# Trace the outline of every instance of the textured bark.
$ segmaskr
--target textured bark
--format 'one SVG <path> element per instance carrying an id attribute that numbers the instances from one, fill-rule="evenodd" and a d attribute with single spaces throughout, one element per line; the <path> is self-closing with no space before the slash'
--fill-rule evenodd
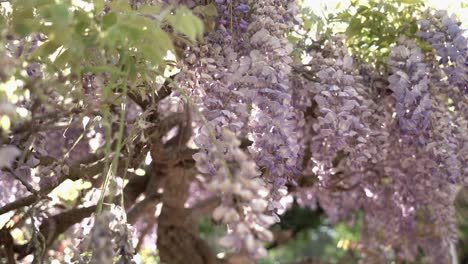
<path id="1" fill-rule="evenodd" d="M 212 252 L 206 242 L 199 237 L 195 224 L 190 216 L 190 211 L 183 207 L 188 195 L 189 184 L 194 175 L 193 169 L 184 168 L 183 165 L 169 168 L 163 180 L 164 191 L 162 212 L 158 219 L 158 236 L 157 245 L 162 263 L 179 264 L 212 264 L 221 263 Z"/>
<path id="2" fill-rule="evenodd" d="M 14 253 L 13 245 L 14 241 L 12 236 L 9 232 L 8 230 L 0 230 L 0 260 L 5 261 L 7 261 L 5 263 L 9 264 L 13 264 L 16 263 L 14 257 Z"/>

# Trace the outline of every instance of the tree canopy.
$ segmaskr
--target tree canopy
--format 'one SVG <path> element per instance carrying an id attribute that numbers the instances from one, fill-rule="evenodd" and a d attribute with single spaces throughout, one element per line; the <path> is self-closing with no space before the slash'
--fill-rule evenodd
<path id="1" fill-rule="evenodd" d="M 468 39 L 459 18 L 443 10 L 432 9 L 421 0 L 353 1 L 339 12 L 322 13 L 291 0 L 13 0 L 0 3 L 0 263 L 208 263 L 426 263 L 457 264 L 468 260 L 468 71 Z"/>

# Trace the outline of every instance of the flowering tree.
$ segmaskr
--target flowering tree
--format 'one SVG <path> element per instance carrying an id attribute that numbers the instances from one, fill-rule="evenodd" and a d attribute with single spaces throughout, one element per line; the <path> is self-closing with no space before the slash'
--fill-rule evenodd
<path id="1" fill-rule="evenodd" d="M 361 16 L 372 18 L 373 7 L 361 6 L 354 18 L 343 12 L 335 18 L 350 25 L 344 35 L 326 32 L 311 40 L 307 13 L 299 11 L 295 2 L 290 0 L 142 1 L 86 1 L 18 0 L 1 4 L 0 89 L 0 124 L 2 128 L 0 152 L 0 216 L 0 259 L 5 263 L 50 261 L 57 260 L 78 263 L 136 263 L 142 245 L 149 242 L 156 246 L 160 260 L 164 263 L 252 263 L 268 254 L 264 246 L 279 239 L 271 229 L 290 205 L 288 197 L 293 197 L 302 207 L 321 208 L 332 222 L 353 221 L 356 212 L 362 212 L 363 230 L 359 247 L 362 263 L 386 263 L 392 261 L 420 261 L 422 256 L 429 263 L 452 263 L 457 239 L 453 202 L 460 188 L 468 184 L 467 163 L 468 67 L 467 40 L 455 16 L 450 16 L 444 11 L 422 10 L 422 4 L 412 5 L 399 18 L 408 22 L 382 28 L 383 34 L 370 30 L 366 41 L 378 40 L 373 47 L 384 48 L 369 56 L 357 30 L 373 25 L 355 21 Z M 226 226 L 228 231 L 218 242 L 229 254 L 218 256 L 200 236 L 195 226 L 207 215 L 213 223 Z M 396 2 L 382 5 L 397 15 L 399 9 L 390 9 Z"/>

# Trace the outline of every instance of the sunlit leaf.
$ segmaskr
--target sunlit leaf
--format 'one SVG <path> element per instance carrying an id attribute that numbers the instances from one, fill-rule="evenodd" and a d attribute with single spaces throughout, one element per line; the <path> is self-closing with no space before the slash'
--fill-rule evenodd
<path id="1" fill-rule="evenodd" d="M 174 15 L 167 17 L 170 24 L 174 29 L 174 30 L 187 36 L 191 40 L 195 42 L 197 38 L 201 38 L 203 33 L 203 24 L 201 20 L 190 12 L 186 7 L 181 7 L 176 10 Z"/>
<path id="2" fill-rule="evenodd" d="M 113 1 L 108 4 L 110 7 L 112 11 L 120 11 L 126 13 L 131 12 L 132 10 L 130 5 L 128 1 L 122 0 L 115 0 L 117 1 Z"/>
<path id="3" fill-rule="evenodd" d="M 211 4 L 207 5 L 200 5 L 194 8 L 193 12 L 201 14 L 207 17 L 212 17 L 218 15 L 218 12 L 216 7 L 214 4 Z"/>
<path id="4" fill-rule="evenodd" d="M 138 13 L 139 12 L 143 14 L 150 15 L 156 15 L 160 13 L 161 12 L 161 8 L 160 6 L 150 5 L 143 5 L 138 9 Z"/>
<path id="5" fill-rule="evenodd" d="M 67 50 L 61 52 L 57 57 L 54 62 L 55 66 L 59 68 L 63 68 L 70 60 L 71 55 L 70 50 L 67 49 Z"/>
<path id="6" fill-rule="evenodd" d="M 61 45 L 58 43 L 54 41 L 47 41 L 36 49 L 31 55 L 31 58 L 36 58 L 40 57 L 44 58 L 50 55 L 56 51 Z"/>

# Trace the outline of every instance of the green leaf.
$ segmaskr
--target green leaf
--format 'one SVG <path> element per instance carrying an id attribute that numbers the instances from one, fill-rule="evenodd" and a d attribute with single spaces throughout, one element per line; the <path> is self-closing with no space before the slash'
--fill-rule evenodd
<path id="1" fill-rule="evenodd" d="M 99 34 L 99 43 L 104 46 L 113 48 L 114 47 L 118 45 L 118 42 L 122 40 L 122 32 L 119 31 L 119 27 L 112 27 L 107 30 Z"/>
<path id="2" fill-rule="evenodd" d="M 132 43 L 136 43 L 141 40 L 143 31 L 137 29 L 129 23 L 125 23 L 127 24 L 122 24 L 117 27 L 121 30 L 120 35 L 116 36 L 119 37 L 124 43 L 125 39 L 125 38 Z"/>
<path id="3" fill-rule="evenodd" d="M 197 13 L 201 14 L 207 17 L 213 17 L 218 15 L 217 9 L 215 5 L 214 4 L 210 4 L 208 5 L 202 5 L 198 6 L 193 9 L 194 12 Z"/>
<path id="4" fill-rule="evenodd" d="M 95 15 L 96 15 L 103 11 L 104 7 L 104 0 L 94 0 L 94 10 L 93 10 Z"/>
<path id="5" fill-rule="evenodd" d="M 6 18 L 2 15 L 4 14 L 0 14 L 0 30 L 2 30 L 6 24 Z"/>
<path id="6" fill-rule="evenodd" d="M 312 25 L 312 21 L 310 20 L 305 20 L 303 26 L 304 24 L 304 28 L 308 31 L 311 29 Z"/>
<path id="7" fill-rule="evenodd" d="M 118 19 L 117 14 L 114 12 L 110 12 L 103 16 L 102 21 L 102 29 L 105 30 L 112 26 L 116 24 Z"/>
<path id="8" fill-rule="evenodd" d="M 148 5 L 143 5 L 138 9 L 138 13 L 139 12 L 143 14 L 150 15 L 155 15 L 160 13 L 161 12 L 161 8 L 160 6 Z"/>
<path id="9" fill-rule="evenodd" d="M 113 1 L 109 3 L 109 5 L 112 11 L 120 11 L 124 13 L 128 13 L 133 12 L 130 5 L 129 5 L 128 1 L 122 0 L 116 0 L 118 1 Z"/>
<path id="10" fill-rule="evenodd" d="M 31 33 L 31 29 L 29 25 L 26 23 L 15 23 L 13 26 L 14 32 L 20 36 L 21 37 L 25 37 Z"/>
<path id="11" fill-rule="evenodd" d="M 194 41 L 198 38 L 202 38 L 203 30 L 203 24 L 201 20 L 193 14 L 190 10 L 185 7 L 181 7 L 176 10 L 174 15 L 168 17 L 169 22 L 176 32 L 182 33 L 187 36 L 190 40 Z"/>
<path id="12" fill-rule="evenodd" d="M 76 32 L 80 34 L 85 34 L 87 28 L 88 29 L 91 25 L 91 20 L 87 14 L 87 13 L 81 10 L 75 10 L 74 14 L 76 22 L 74 27 Z"/>
<path id="13" fill-rule="evenodd" d="M 60 27 L 64 27 L 66 26 L 72 21 L 73 15 L 73 14 L 70 9 L 71 8 L 69 5 L 63 4 L 56 4 L 58 5 L 54 5 L 50 6 L 50 9 L 51 17 L 56 24 L 62 26 Z"/>
<path id="14" fill-rule="evenodd" d="M 289 42 L 293 43 L 297 43 L 301 40 L 303 39 L 292 35 L 288 35 L 288 37 L 287 37 Z"/>
<path id="15" fill-rule="evenodd" d="M 82 57 L 83 54 L 85 49 L 85 43 L 86 39 L 82 36 L 78 34 L 74 33 L 71 37 L 71 41 L 68 43 L 67 42 L 67 46 L 69 46 L 69 49 L 72 54 L 77 57 Z"/>
<path id="16" fill-rule="evenodd" d="M 126 32 L 123 36 L 121 36 L 122 40 L 126 39 L 132 43 L 132 45 L 142 42 L 153 28 L 157 28 L 152 20 L 142 16 L 136 15 L 126 15 L 119 18 L 118 27 Z"/>
<path id="17" fill-rule="evenodd" d="M 174 51 L 174 48 L 172 40 L 168 33 L 159 28 L 155 28 L 151 31 L 152 33 L 148 39 L 153 46 L 155 42 L 156 43 L 158 44 L 156 45 L 160 51 L 166 55 L 167 51 Z"/>
<path id="18" fill-rule="evenodd" d="M 128 67 L 128 73 L 129 81 L 136 81 L 138 72 L 136 68 L 136 67 L 135 63 L 133 59 L 131 59 L 126 63 L 126 67 Z"/>
<path id="19" fill-rule="evenodd" d="M 28 35 L 32 31 L 31 26 L 32 25 L 31 21 L 34 17 L 33 9 L 15 5 L 11 8 L 13 8 L 12 19 L 12 23 L 14 32 L 22 37 L 24 37 Z"/>
<path id="20" fill-rule="evenodd" d="M 346 31 L 346 35 L 350 37 L 352 37 L 356 35 L 360 32 L 362 28 L 362 24 L 359 19 L 352 19 L 350 22 L 348 27 Z"/>
<path id="21" fill-rule="evenodd" d="M 399 0 L 399 2 L 406 4 L 419 4 L 423 2 L 420 0 Z"/>
<path id="22" fill-rule="evenodd" d="M 57 68 L 61 68 L 65 67 L 68 62 L 70 61 L 71 53 L 69 49 L 66 50 L 60 53 L 60 55 L 55 59 L 54 64 Z"/>
<path id="23" fill-rule="evenodd" d="M 41 58 L 47 57 L 56 51 L 61 45 L 58 43 L 50 40 L 44 43 L 36 49 L 34 51 L 30 56 L 32 57 L 30 58 L 36 58 L 43 57 Z"/>
<path id="24" fill-rule="evenodd" d="M 358 7 L 360 8 L 357 9 L 357 13 L 360 14 L 364 13 L 365 11 L 369 9 L 369 7 L 362 5 Z"/>
<path id="25" fill-rule="evenodd" d="M 32 1 L 28 1 L 31 2 L 33 7 L 38 7 L 48 5 L 53 5 L 57 3 L 53 0 L 30 0 Z"/>

